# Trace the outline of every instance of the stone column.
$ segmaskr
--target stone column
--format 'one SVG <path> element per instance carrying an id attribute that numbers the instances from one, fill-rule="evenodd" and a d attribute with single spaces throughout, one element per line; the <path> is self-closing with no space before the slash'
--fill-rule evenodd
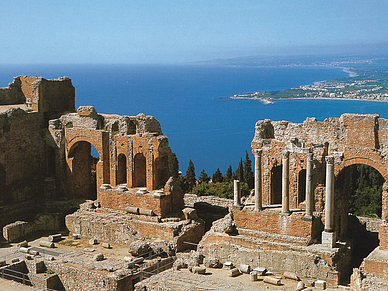
<path id="1" fill-rule="evenodd" d="M 237 207 L 241 207 L 241 198 L 240 181 L 238 180 L 234 180 L 234 206 Z"/>
<path id="2" fill-rule="evenodd" d="M 256 149 L 255 151 L 254 149 L 255 161 L 255 211 L 259 211 L 262 210 L 262 185 L 261 166 L 261 158 L 262 150 L 260 149 Z"/>
<path id="3" fill-rule="evenodd" d="M 334 156 L 325 156 L 326 166 L 326 182 L 325 205 L 325 226 L 324 231 L 322 234 L 322 244 L 323 244 L 329 247 L 335 247 L 336 239 L 334 229 Z"/>
<path id="4" fill-rule="evenodd" d="M 308 219 L 312 218 L 312 216 L 314 208 L 314 198 L 312 188 L 312 179 L 313 159 L 313 153 L 308 153 L 307 155 L 306 176 L 306 193 L 305 197 L 306 207 L 305 218 L 309 218 Z"/>
<path id="5" fill-rule="evenodd" d="M 282 183 L 282 213 L 285 214 L 290 214 L 289 207 L 289 151 L 285 150 L 284 152 L 283 150 L 283 154 Z"/>

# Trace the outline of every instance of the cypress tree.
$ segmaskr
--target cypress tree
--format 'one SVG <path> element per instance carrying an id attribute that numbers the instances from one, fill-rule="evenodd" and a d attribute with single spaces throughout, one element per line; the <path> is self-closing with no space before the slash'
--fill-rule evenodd
<path id="1" fill-rule="evenodd" d="M 236 179 L 240 181 L 240 182 L 244 182 L 244 171 L 242 157 L 239 163 L 237 170 L 236 168 L 235 179 Z"/>
<path id="2" fill-rule="evenodd" d="M 192 163 L 191 159 L 190 159 L 188 167 L 186 173 L 185 180 L 187 181 L 188 185 L 188 191 L 191 191 L 192 189 L 195 185 L 196 184 L 195 169 L 193 162 Z"/>
<path id="3" fill-rule="evenodd" d="M 226 172 L 225 179 L 226 182 L 231 182 L 233 179 L 233 173 L 231 165 L 230 164 Z"/>
<path id="4" fill-rule="evenodd" d="M 213 175 L 212 178 L 212 182 L 215 183 L 219 182 L 223 182 L 223 178 L 222 174 L 219 169 L 218 167 L 216 171 Z"/>
<path id="5" fill-rule="evenodd" d="M 200 174 L 199 179 L 201 182 L 202 183 L 208 183 L 210 179 L 210 178 L 207 173 L 206 173 L 204 169 L 203 168 Z"/>
<path id="6" fill-rule="evenodd" d="M 252 189 L 253 187 L 254 177 L 252 169 L 252 164 L 246 149 L 245 154 L 244 169 L 243 174 L 244 182 L 246 182 L 247 183 L 249 188 Z"/>

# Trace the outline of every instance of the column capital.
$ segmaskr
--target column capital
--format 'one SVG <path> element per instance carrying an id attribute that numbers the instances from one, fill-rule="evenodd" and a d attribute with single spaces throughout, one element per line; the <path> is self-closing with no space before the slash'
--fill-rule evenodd
<path id="1" fill-rule="evenodd" d="M 289 153 L 291 153 L 287 150 L 283 150 L 282 152 L 283 156 L 283 158 L 288 158 L 289 157 Z"/>
<path id="2" fill-rule="evenodd" d="M 258 156 L 256 157 L 260 157 L 262 153 L 262 149 L 255 149 L 254 152 L 255 157 Z"/>
<path id="3" fill-rule="evenodd" d="M 329 164 L 333 165 L 334 163 L 334 157 L 332 156 L 326 156 L 325 159 L 326 163 Z"/>

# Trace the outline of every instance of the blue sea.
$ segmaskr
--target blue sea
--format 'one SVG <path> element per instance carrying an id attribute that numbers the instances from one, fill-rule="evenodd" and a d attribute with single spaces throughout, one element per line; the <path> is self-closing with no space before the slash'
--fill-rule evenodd
<path id="1" fill-rule="evenodd" d="M 250 144 L 254 135 L 254 128 L 256 121 L 266 119 L 302 122 L 308 117 L 316 117 L 320 122 L 329 117 L 338 117 L 343 113 L 376 113 L 388 119 L 388 103 L 359 101 L 315 100 L 288 100 L 278 101 L 273 105 L 264 105 L 258 101 L 248 100 L 228 100 L 219 98 L 258 91 L 277 90 L 297 87 L 318 81 L 329 80 L 348 76 L 340 68 L 288 67 L 236 67 L 201 65 L 45 65 L 11 66 L 0 65 L 0 88 L 12 82 L 12 76 L 23 75 L 41 76 L 48 79 L 64 76 L 70 77 L 76 89 L 76 106 L 85 105 L 93 105 L 99 113 L 115 113 L 123 115 L 135 115 L 142 113 L 153 116 L 159 120 L 164 134 L 168 136 L 171 148 L 177 155 L 180 165 L 180 170 L 185 173 L 190 158 L 193 162 L 198 176 L 202 168 L 210 175 L 218 168 L 224 173 L 230 164 L 235 171 L 241 157 L 245 158 L 245 150 L 251 151 Z"/>

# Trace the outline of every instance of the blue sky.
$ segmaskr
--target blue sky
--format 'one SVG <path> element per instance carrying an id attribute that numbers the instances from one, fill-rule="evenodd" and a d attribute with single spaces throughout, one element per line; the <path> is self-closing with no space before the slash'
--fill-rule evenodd
<path id="1" fill-rule="evenodd" d="M 63 1 L 41 0 L 6 0 L 2 2 L 0 13 L 0 64 L 57 63 L 158 63 L 181 62 L 265 54 L 269 55 L 297 53 L 326 52 L 337 50 L 359 50 L 388 44 L 388 0 L 338 0 L 332 1 L 304 0 L 300 1 L 266 0 L 244 1 L 192 0 L 163 0 L 153 1 L 145 0 L 99 1 L 71 0 Z"/>

